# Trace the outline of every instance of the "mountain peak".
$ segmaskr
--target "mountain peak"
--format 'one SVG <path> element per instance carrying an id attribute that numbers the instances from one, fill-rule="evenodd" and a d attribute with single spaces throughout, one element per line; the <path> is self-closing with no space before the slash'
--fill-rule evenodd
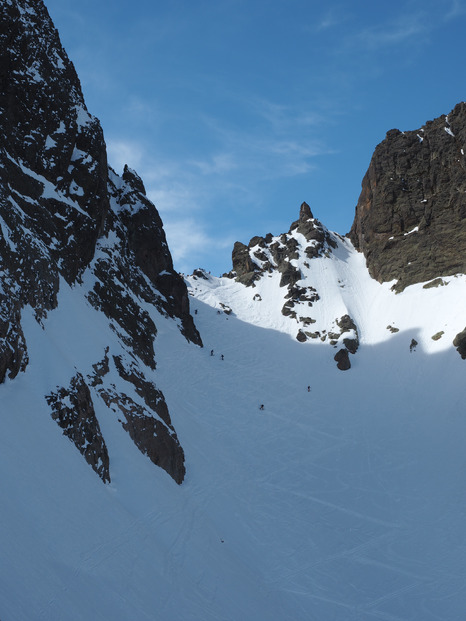
<path id="1" fill-rule="evenodd" d="M 305 221 L 309 219 L 313 219 L 314 217 L 309 206 L 305 201 L 301 205 L 300 209 L 299 218 L 300 221 Z"/>
<path id="2" fill-rule="evenodd" d="M 135 191 L 139 192 L 144 195 L 146 195 L 146 192 L 144 184 L 141 178 L 135 170 L 130 168 L 125 164 L 124 169 L 122 176 L 123 180 L 129 184 Z"/>
<path id="3" fill-rule="evenodd" d="M 233 270 L 228 276 L 234 277 L 240 282 L 249 286 L 254 286 L 254 282 L 266 272 L 270 272 L 276 269 L 282 274 L 282 287 L 299 279 L 299 271 L 294 268 L 291 261 L 297 258 L 296 249 L 298 245 L 296 233 L 301 234 L 307 243 L 305 250 L 306 256 L 310 259 L 328 251 L 336 246 L 336 241 L 326 228 L 314 217 L 308 204 L 304 202 L 300 205 L 299 219 L 292 223 L 288 232 L 275 237 L 270 233 L 263 237 L 254 235 L 247 246 L 241 242 L 236 242 L 233 249 L 232 256 Z"/>

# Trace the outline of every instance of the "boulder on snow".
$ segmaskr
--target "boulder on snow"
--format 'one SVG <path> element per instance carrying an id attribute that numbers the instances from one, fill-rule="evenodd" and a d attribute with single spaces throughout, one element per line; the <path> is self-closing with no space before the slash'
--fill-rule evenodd
<path id="1" fill-rule="evenodd" d="M 337 364 L 337 367 L 342 371 L 346 371 L 351 368 L 351 364 L 348 353 L 348 349 L 339 349 L 335 355 L 334 359 Z"/>
<path id="2" fill-rule="evenodd" d="M 351 368 L 351 364 L 349 359 L 348 350 L 346 349 L 340 349 L 334 357 L 334 359 L 337 363 L 337 368 L 343 371 L 347 370 Z"/>
<path id="3" fill-rule="evenodd" d="M 300 342 L 305 342 L 307 339 L 306 334 L 301 330 L 299 330 L 296 336 L 296 339 Z"/>

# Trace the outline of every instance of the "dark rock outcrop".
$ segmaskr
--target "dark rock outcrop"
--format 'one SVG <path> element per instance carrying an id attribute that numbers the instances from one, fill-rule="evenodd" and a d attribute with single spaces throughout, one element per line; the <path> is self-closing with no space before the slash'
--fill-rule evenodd
<path id="1" fill-rule="evenodd" d="M 396 280 L 395 290 L 399 291 L 412 284 L 466 271 L 466 103 L 460 103 L 448 114 L 427 123 L 419 130 L 405 132 L 390 130 L 384 141 L 377 146 L 363 181 L 354 221 L 349 236 L 355 247 L 365 254 L 370 274 L 380 282 Z"/>
<path id="2" fill-rule="evenodd" d="M 313 286 L 301 287 L 291 283 L 289 283 L 288 292 L 285 297 L 287 300 L 282 308 L 282 314 L 285 316 L 297 317 L 297 312 L 293 309 L 301 303 L 304 302 L 310 307 L 321 298 Z M 299 319 L 303 324 L 305 326 L 314 321 L 308 317 L 300 317 Z"/>
<path id="3" fill-rule="evenodd" d="M 232 254 L 232 258 L 233 270 L 235 273 L 237 280 L 248 286 L 252 285 L 254 281 L 259 277 L 259 268 L 255 262 L 251 258 L 249 251 L 249 247 L 240 242 L 235 242 Z"/>
<path id="4" fill-rule="evenodd" d="M 458 333 L 454 339 L 453 342 L 454 348 L 455 346 L 457 350 L 463 360 L 466 360 L 466 327 L 462 332 Z"/>
<path id="5" fill-rule="evenodd" d="M 343 343 L 348 351 L 352 354 L 356 353 L 359 347 L 359 335 L 357 327 L 355 323 L 349 315 L 345 315 L 338 320 L 336 322 L 341 331 L 341 333 L 338 338 L 345 333 L 353 331 L 354 335 L 355 336 L 343 338 Z"/>
<path id="6" fill-rule="evenodd" d="M 159 419 L 147 408 L 143 406 L 125 393 L 107 387 L 98 389 L 99 394 L 109 409 L 122 414 L 125 420 L 120 422 L 140 451 L 149 457 L 152 462 L 163 469 L 174 479 L 176 483 L 181 484 L 185 476 L 184 453 L 175 432 L 165 423 Z M 160 393 L 165 409 L 168 413 L 163 397 Z"/>
<path id="7" fill-rule="evenodd" d="M 63 434 L 69 438 L 91 466 L 104 482 L 110 482 L 109 459 L 107 448 L 96 416 L 93 403 L 89 389 L 82 375 L 78 373 L 71 380 L 69 388 L 60 388 L 46 397 L 47 403 L 51 406 L 53 418 L 63 430 Z"/>
<path id="8" fill-rule="evenodd" d="M 290 228 L 290 232 L 294 230 L 303 235 L 310 244 L 306 247 L 306 255 L 310 258 L 323 255 L 327 247 L 336 248 L 337 243 L 328 230 L 316 219 L 315 219 L 309 206 L 306 202 L 303 202 L 300 209 L 299 219 L 292 224 Z"/>
<path id="9" fill-rule="evenodd" d="M 307 337 L 305 333 L 301 330 L 299 330 L 296 336 L 296 339 L 300 342 L 305 342 L 307 339 Z"/>
<path id="10" fill-rule="evenodd" d="M 63 49 L 42 1 L 14 0 L 3 3 L 0 15 L 0 251 L 3 271 L 0 295 L 1 320 L 0 331 L 0 383 L 7 374 L 12 378 L 26 366 L 26 344 L 21 336 L 20 311 L 25 304 L 32 306 L 39 322 L 56 306 L 60 275 L 70 284 L 78 279 L 93 257 L 96 240 L 102 232 L 109 204 L 107 192 L 107 165 L 105 145 L 99 122 L 88 113 L 74 68 Z"/>
<path id="11" fill-rule="evenodd" d="M 343 371 L 351 369 L 351 365 L 347 349 L 340 349 L 334 357 L 334 359 L 337 363 L 337 367 L 338 369 Z"/>
<path id="12" fill-rule="evenodd" d="M 27 348 L 21 324 L 21 304 L 17 283 L 12 279 L 7 276 L 0 277 L 0 384 L 7 376 L 12 379 L 21 371 L 25 370 L 29 361 Z M 8 295 L 8 291 L 12 292 Z"/>
<path id="13" fill-rule="evenodd" d="M 200 278 L 204 280 L 208 280 L 208 276 L 206 272 L 203 269 L 199 268 L 193 271 L 193 277 L 198 278 Z"/>
<path id="14" fill-rule="evenodd" d="M 254 286 L 255 281 L 261 278 L 264 273 L 269 273 L 276 269 L 281 275 L 280 287 L 294 287 L 302 277 L 301 271 L 291 262 L 299 258 L 298 241 L 292 233 L 297 232 L 303 235 L 308 244 L 305 249 L 306 256 L 310 258 L 322 256 L 332 248 L 336 248 L 337 242 L 330 232 L 317 220 L 313 216 L 308 204 L 304 202 L 300 208 L 299 219 L 292 223 L 288 233 L 274 238 L 270 233 L 264 237 L 256 236 L 252 238 L 247 246 L 240 242 L 235 242 L 232 254 L 233 272 L 224 276 L 235 277 L 237 281 L 249 286 Z"/>
<path id="15" fill-rule="evenodd" d="M 125 242 L 124 250 L 126 255 L 149 281 L 162 296 L 161 304 L 165 312 L 172 317 L 180 318 L 183 333 L 187 339 L 199 345 L 203 344 L 190 314 L 188 293 L 183 278 L 175 271 L 163 228 L 162 220 L 154 206 L 146 197 L 143 183 L 137 174 L 126 166 L 123 173 L 123 179 L 126 184 L 114 193 L 116 205 L 114 210 L 117 214 L 119 229 Z"/>

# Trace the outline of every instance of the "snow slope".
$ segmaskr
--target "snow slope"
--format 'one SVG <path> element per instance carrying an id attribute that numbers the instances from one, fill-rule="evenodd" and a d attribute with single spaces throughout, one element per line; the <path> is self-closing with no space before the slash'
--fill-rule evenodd
<path id="1" fill-rule="evenodd" d="M 322 326 L 348 310 L 357 323 L 362 343 L 347 373 L 336 369 L 333 348 L 319 340 L 297 343 L 291 320 L 281 315 L 280 289 L 268 275 L 251 290 L 228 279 L 190 280 L 192 308 L 205 348 L 196 347 L 182 337 L 175 322 L 150 310 L 159 331 L 155 343 L 157 370 L 147 372 L 163 392 L 186 457 L 187 477 L 180 487 L 138 451 L 114 415 L 94 394 L 94 403 L 110 456 L 112 484 L 104 485 L 53 421 L 43 395 L 78 371 L 85 374 L 108 346 L 119 346 L 104 317 L 84 302 L 83 287 L 61 284 L 59 304 L 41 327 L 30 315 L 22 318 L 31 361 L 25 373 L 1 386 L 0 433 L 4 440 L 0 458 L 0 493 L 4 503 L 0 515 L 0 617 L 2 621 L 65 620 L 301 621 L 315 620 L 462 621 L 466 602 L 466 480 L 464 396 L 465 363 L 450 344 L 454 334 L 464 328 L 465 277 L 451 278 L 447 286 L 430 289 L 415 286 L 398 295 L 369 279 L 360 258 L 348 245 L 341 245 L 335 258 L 315 258 L 307 275 L 326 296 L 312 309 Z M 233 314 L 218 313 L 220 302 L 231 306 Z M 413 337 L 420 343 L 414 352 L 408 348 Z M 443 329 L 445 335 L 435 342 L 430 337 Z M 394 334 L 385 327 L 389 324 L 401 330 Z M 262 302 L 251 299 L 259 292 Z"/>

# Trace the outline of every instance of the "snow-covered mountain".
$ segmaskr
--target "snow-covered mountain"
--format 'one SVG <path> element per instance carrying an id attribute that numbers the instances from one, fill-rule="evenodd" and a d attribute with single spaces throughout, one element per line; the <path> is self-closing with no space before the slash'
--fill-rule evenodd
<path id="1" fill-rule="evenodd" d="M 376 345 L 386 342 L 399 332 L 403 333 L 411 352 L 419 345 L 425 352 L 434 353 L 456 346 L 460 355 L 465 356 L 463 326 L 465 322 L 466 276 L 460 273 L 412 285 L 400 293 L 396 293 L 398 281 L 379 283 L 370 276 L 364 255 L 356 250 L 349 239 L 329 231 L 313 216 L 308 204 L 302 203 L 300 210 L 299 219 L 292 224 L 288 233 L 275 237 L 270 234 L 252 238 L 248 245 L 237 242 L 233 251 L 233 270 L 218 279 L 199 269 L 186 280 L 190 286 L 190 294 L 222 312 L 235 314 L 239 319 L 255 325 L 288 334 L 301 343 L 327 344 L 338 351 L 332 353 L 340 370 L 348 370 L 355 361 L 360 345 Z"/>
<path id="2" fill-rule="evenodd" d="M 404 621 L 462 621 L 465 608 L 466 485 L 464 394 L 466 343 L 464 244 L 463 105 L 422 132 L 392 133 L 376 150 L 362 192 L 350 238 L 327 231 L 304 202 L 288 233 L 258 237 L 233 248 L 233 270 L 219 279 L 200 269 L 184 280 L 174 270 L 161 221 L 136 172 L 127 167 L 120 176 L 108 166 L 101 126 L 86 108 L 77 77 L 41 0 L 4 0 L 0 21 L 0 499 L 0 618 L 4 621 L 58 620 L 341 621 L 380 619 Z M 421 261 L 415 252 L 419 247 L 436 250 Z M 449 237 L 446 201 L 453 215 Z"/>

